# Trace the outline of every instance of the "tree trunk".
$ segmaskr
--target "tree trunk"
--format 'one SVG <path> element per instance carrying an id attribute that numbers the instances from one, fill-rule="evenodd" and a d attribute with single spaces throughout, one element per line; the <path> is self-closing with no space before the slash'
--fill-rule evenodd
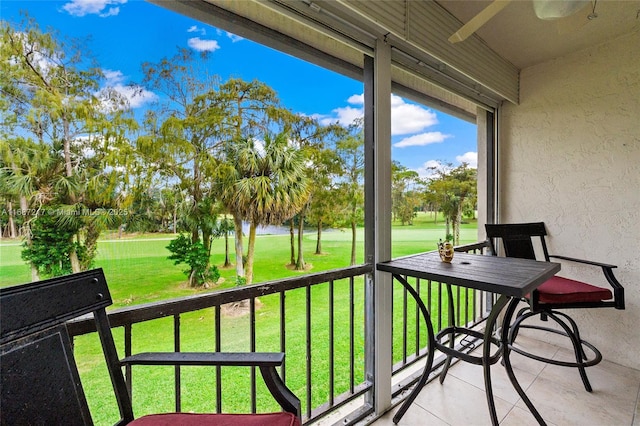
<path id="1" fill-rule="evenodd" d="M 252 222 L 250 224 L 248 246 L 247 263 L 245 271 L 246 273 L 246 284 L 248 285 L 252 283 L 253 277 L 254 249 L 255 247 L 255 241 L 256 231 L 257 225 Z"/>
<path id="2" fill-rule="evenodd" d="M 454 225 L 454 245 L 459 245 L 460 241 L 460 227 L 462 219 L 462 208 L 459 208 L 456 215 L 456 219 Z"/>
<path id="3" fill-rule="evenodd" d="M 31 272 L 32 282 L 39 281 L 40 279 L 39 271 L 37 267 L 33 261 L 31 261 L 30 264 L 30 268 Z M 27 247 L 31 247 L 32 243 L 31 234 L 31 232 L 29 228 L 25 234 L 26 236 L 26 243 Z M 30 227 L 29 226 L 28 222 L 24 226 Z"/>
<path id="4" fill-rule="evenodd" d="M 208 269 L 210 263 L 211 249 L 211 241 L 212 243 L 211 232 L 208 230 L 204 230 L 202 231 L 203 237 L 203 246 L 208 255 L 206 268 Z"/>
<path id="5" fill-rule="evenodd" d="M 316 249 L 315 254 L 319 255 L 322 254 L 321 245 L 322 225 L 322 221 L 318 219 L 317 228 L 317 236 Z"/>
<path id="6" fill-rule="evenodd" d="M 350 265 L 353 265 L 352 266 L 356 264 L 356 223 L 355 221 L 351 221 L 352 238 L 351 251 L 351 260 Z"/>
<path id="7" fill-rule="evenodd" d="M 195 277 L 197 272 L 195 267 L 191 267 L 189 275 L 189 284 L 192 288 L 197 286 L 197 282 L 195 281 Z M 199 240 L 199 234 L 198 229 L 195 229 L 191 231 L 191 243 L 194 244 Z"/>
<path id="8" fill-rule="evenodd" d="M 293 217 L 290 221 L 289 234 L 290 232 L 290 265 L 296 265 L 295 250 L 295 243 L 294 245 L 295 237 L 294 226 L 294 222 Z"/>
<path id="9" fill-rule="evenodd" d="M 210 270 L 211 262 L 211 252 L 212 240 L 211 231 L 207 230 L 203 230 L 203 247 L 204 247 L 207 254 L 206 264 L 205 267 L 205 273 L 208 274 Z"/>
<path id="10" fill-rule="evenodd" d="M 70 137 L 69 121 L 63 117 L 63 151 L 65 163 L 65 172 L 67 177 L 73 176 L 73 170 L 71 156 L 71 150 L 70 146 L 71 142 Z M 75 203 L 74 195 L 70 194 L 73 203 Z"/>
<path id="11" fill-rule="evenodd" d="M 23 228 L 26 228 L 25 232 L 25 236 L 27 247 L 31 247 L 32 243 L 32 234 L 30 228 L 30 220 L 26 216 L 22 216 L 24 221 L 22 225 Z M 31 261 L 30 266 L 31 271 L 32 281 L 40 281 L 39 271 L 36 265 Z M 28 207 L 27 200 L 26 196 L 22 195 L 20 197 L 20 207 L 22 210 L 23 214 L 28 212 L 27 207 Z"/>
<path id="12" fill-rule="evenodd" d="M 86 270 L 90 267 L 91 261 L 95 258 L 97 249 L 97 242 L 100 235 L 100 229 L 95 223 L 91 223 L 87 226 L 87 230 L 85 238 L 85 245 L 87 253 L 87 258 L 82 261 L 81 266 L 81 270 Z"/>
<path id="13" fill-rule="evenodd" d="M 71 156 L 71 152 L 70 144 L 71 146 L 70 126 L 69 122 L 63 112 L 63 151 L 65 163 L 65 172 L 67 177 L 73 176 L 73 168 Z M 81 265 L 75 248 L 72 248 L 69 254 L 69 258 L 71 262 L 72 272 L 76 273 L 81 271 Z M 77 200 L 74 193 L 70 191 L 69 196 L 71 204 L 75 204 Z"/>
<path id="14" fill-rule="evenodd" d="M 304 217 L 301 212 L 299 216 L 298 233 L 298 257 L 296 262 L 296 266 L 295 270 L 304 271 L 306 266 L 304 259 L 303 250 L 303 245 L 304 223 Z"/>
<path id="15" fill-rule="evenodd" d="M 450 234 L 450 222 L 449 215 L 447 215 L 446 220 L 446 238 L 448 238 Z"/>
<path id="16" fill-rule="evenodd" d="M 175 207 L 174 206 L 173 217 L 173 233 L 174 235 L 177 234 L 177 203 Z"/>
<path id="17" fill-rule="evenodd" d="M 17 231 L 15 222 L 14 218 L 13 205 L 11 202 L 7 202 L 8 214 L 8 221 L 9 237 L 12 238 L 16 238 L 17 236 Z"/>
<path id="18" fill-rule="evenodd" d="M 236 215 L 234 215 L 235 242 L 236 273 L 238 278 L 243 278 L 245 277 L 243 261 L 243 253 L 242 230 L 242 220 Z"/>
<path id="19" fill-rule="evenodd" d="M 75 273 L 81 272 L 81 265 L 74 245 L 69 254 L 70 263 L 71 263 L 72 272 Z M 71 237 L 72 242 L 73 244 L 73 237 Z"/>
<path id="20" fill-rule="evenodd" d="M 227 267 L 231 266 L 231 264 L 229 258 L 229 240 L 228 231 L 225 231 L 224 235 L 225 245 L 225 258 L 223 267 L 227 268 Z"/>
<path id="21" fill-rule="evenodd" d="M 189 279 L 188 281 L 189 287 L 194 288 L 198 286 L 197 277 L 197 272 L 195 268 L 192 268 L 190 273 L 189 275 Z"/>
<path id="22" fill-rule="evenodd" d="M 40 281 L 40 278 L 38 268 L 31 262 L 30 266 L 31 272 L 32 282 Z"/>

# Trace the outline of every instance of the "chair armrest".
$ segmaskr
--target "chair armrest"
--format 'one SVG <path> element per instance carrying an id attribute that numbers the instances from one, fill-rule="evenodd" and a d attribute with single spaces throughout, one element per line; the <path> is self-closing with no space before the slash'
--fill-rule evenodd
<path id="1" fill-rule="evenodd" d="M 136 354 L 125 358 L 120 361 L 124 365 L 180 365 L 203 366 L 241 366 L 274 367 L 281 366 L 284 360 L 284 353 L 274 353 L 270 352 L 264 353 L 255 353 L 249 352 L 245 353 L 209 352 L 150 352 Z"/>
<path id="2" fill-rule="evenodd" d="M 276 367 L 281 366 L 284 361 L 285 354 L 281 352 L 256 352 L 236 353 L 204 352 L 149 352 L 133 355 L 125 358 L 120 361 L 122 365 L 148 365 L 201 366 L 232 366 L 259 367 L 264 381 L 271 394 L 284 410 L 292 413 L 299 418 L 301 417 L 301 408 L 300 401 L 297 397 L 284 383 L 276 371 Z"/>
<path id="3" fill-rule="evenodd" d="M 604 263 L 587 260 L 573 258 L 564 256 L 556 255 L 549 255 L 550 258 L 554 258 L 564 260 L 585 264 L 606 268 L 612 269 L 613 268 L 617 268 L 617 266 L 616 265 L 606 264 Z"/>
<path id="4" fill-rule="evenodd" d="M 466 253 L 470 252 L 474 252 L 478 250 L 482 251 L 485 248 L 489 247 L 489 242 L 485 240 L 486 241 L 477 242 L 463 245 L 455 246 L 454 249 L 455 252 L 462 252 Z"/>
<path id="5" fill-rule="evenodd" d="M 614 305 L 616 309 L 625 309 L 624 289 L 615 276 L 612 269 L 618 267 L 615 265 L 607 264 L 599 262 L 591 261 L 556 255 L 549 255 L 549 258 L 553 258 L 557 259 L 570 261 L 593 266 L 601 267 L 607 281 L 612 288 L 614 293 Z"/>

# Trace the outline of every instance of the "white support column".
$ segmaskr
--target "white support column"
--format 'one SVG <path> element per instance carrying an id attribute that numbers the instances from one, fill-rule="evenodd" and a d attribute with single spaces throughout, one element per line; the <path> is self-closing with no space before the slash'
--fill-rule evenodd
<path id="1" fill-rule="evenodd" d="M 373 85 L 374 89 L 374 155 L 375 175 L 374 179 L 375 203 L 375 242 L 374 263 L 391 260 L 391 47 L 383 40 L 378 39 L 375 48 Z M 373 372 L 375 380 L 374 405 L 375 412 L 379 414 L 387 410 L 391 406 L 392 346 L 392 279 L 389 273 L 375 271 L 373 292 L 374 306 L 374 361 Z"/>

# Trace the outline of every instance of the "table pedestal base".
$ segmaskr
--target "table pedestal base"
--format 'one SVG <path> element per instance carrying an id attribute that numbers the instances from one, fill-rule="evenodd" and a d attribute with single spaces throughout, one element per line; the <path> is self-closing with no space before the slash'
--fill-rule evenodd
<path id="1" fill-rule="evenodd" d="M 426 320 L 429 336 L 428 350 L 429 356 L 423 372 L 418 382 L 393 418 L 394 425 L 399 422 L 422 389 L 426 384 L 433 365 L 433 351 L 437 348 L 448 356 L 440 375 L 440 382 L 443 383 L 453 357 L 474 364 L 483 366 L 485 390 L 492 425 L 499 425 L 491 381 L 491 366 L 502 359 L 508 376 L 514 388 L 527 406 L 540 425 L 546 424 L 518 382 L 513 371 L 509 355 L 511 350 L 509 346 L 509 325 L 520 299 L 501 295 L 493 306 L 486 323 L 484 333 L 454 325 L 441 330 L 435 337 L 433 333 L 433 329 L 430 320 Z M 483 351 L 482 356 L 471 355 L 454 348 L 454 339 L 456 334 L 463 334 L 483 339 Z M 425 318 L 430 319 L 429 312 L 419 296 L 403 277 L 393 274 L 394 278 L 399 281 L 415 300 Z M 501 329 L 500 340 L 493 336 L 496 323 L 500 314 L 508 303 Z M 499 348 L 492 356 L 491 351 L 492 344 Z M 448 344 L 439 343 L 445 337 L 449 337 Z"/>
<path id="2" fill-rule="evenodd" d="M 435 348 L 434 344 L 435 338 L 432 324 L 430 320 L 430 314 L 420 296 L 415 290 L 402 276 L 393 274 L 393 277 L 400 282 L 407 291 L 413 297 L 425 320 L 427 328 L 428 340 L 428 351 L 427 360 L 422 374 L 418 382 L 410 394 L 396 413 L 393 418 L 394 424 L 397 424 L 404 415 L 419 393 L 421 389 L 425 386 L 433 366 Z"/>

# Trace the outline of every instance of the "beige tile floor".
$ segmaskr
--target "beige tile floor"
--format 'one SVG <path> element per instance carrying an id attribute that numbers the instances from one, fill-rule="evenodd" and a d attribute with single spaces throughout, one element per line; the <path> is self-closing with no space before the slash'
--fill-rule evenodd
<path id="1" fill-rule="evenodd" d="M 593 388 L 593 393 L 586 392 L 576 369 L 549 365 L 514 354 L 511 358 L 515 373 L 520 383 L 549 426 L 608 426 L 627 425 L 640 426 L 638 400 L 640 393 L 640 371 L 615 364 L 606 360 L 586 370 Z M 490 425 L 490 420 L 485 397 L 482 367 L 459 361 L 451 368 L 443 385 L 436 379 L 425 386 L 400 422 L 399 426 L 422 425 Z M 498 417 L 501 425 L 516 426 L 537 425 L 536 421 L 511 385 L 506 373 L 499 363 L 492 367 L 492 379 Z M 536 348 L 536 353 L 549 355 L 557 359 L 570 359 L 572 353 L 566 349 L 520 335 L 517 342 L 528 348 Z M 375 426 L 390 426 L 397 407 L 371 424 Z"/>

